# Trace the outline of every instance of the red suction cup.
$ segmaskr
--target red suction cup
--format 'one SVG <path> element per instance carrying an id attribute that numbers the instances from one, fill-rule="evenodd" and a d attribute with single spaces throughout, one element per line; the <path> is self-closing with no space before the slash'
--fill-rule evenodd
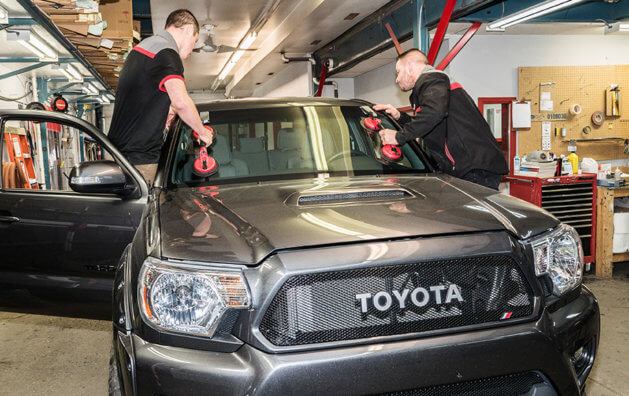
<path id="1" fill-rule="evenodd" d="M 384 145 L 381 150 L 384 157 L 391 161 L 398 161 L 400 160 L 402 156 L 402 152 L 399 146 L 393 145 Z"/>
<path id="2" fill-rule="evenodd" d="M 365 127 L 369 129 L 377 131 L 381 129 L 381 125 L 382 121 L 380 119 L 371 117 L 368 117 L 364 119 L 363 118 L 362 122 Z"/>
<path id="3" fill-rule="evenodd" d="M 216 160 L 208 155 L 206 146 L 201 146 L 199 150 L 199 154 L 198 158 L 194 161 L 193 168 L 193 173 L 200 177 L 208 177 L 214 175 L 218 170 L 218 164 Z M 205 129 L 209 131 L 214 136 L 214 130 L 209 126 L 205 126 Z M 199 138 L 199 134 L 195 131 L 193 131 L 193 136 L 197 139 Z"/>
<path id="4" fill-rule="evenodd" d="M 201 147 L 199 151 L 199 157 L 194 161 L 193 168 L 193 173 L 200 177 L 208 177 L 214 174 L 218 171 L 218 163 L 212 157 L 208 156 L 206 147 Z"/>

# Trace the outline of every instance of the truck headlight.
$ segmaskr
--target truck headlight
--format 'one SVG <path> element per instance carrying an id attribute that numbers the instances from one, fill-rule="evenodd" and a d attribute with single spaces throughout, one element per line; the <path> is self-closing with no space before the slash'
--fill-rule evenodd
<path id="1" fill-rule="evenodd" d="M 144 262 L 140 272 L 140 277 L 138 285 L 138 299 L 142 317 L 150 325 L 158 329 L 211 337 L 219 324 L 221 316 L 229 309 L 245 309 L 250 307 L 250 295 L 244 277 L 240 271 L 228 271 L 219 269 L 168 263 L 149 257 Z"/>
<path id="2" fill-rule="evenodd" d="M 583 251 L 580 239 L 576 231 L 570 226 L 562 223 L 558 228 L 550 232 L 539 237 L 533 238 L 530 242 L 534 254 L 536 276 L 540 276 L 544 274 L 548 274 L 553 282 L 553 293 L 559 296 L 577 286 L 582 281 L 583 255 Z"/>

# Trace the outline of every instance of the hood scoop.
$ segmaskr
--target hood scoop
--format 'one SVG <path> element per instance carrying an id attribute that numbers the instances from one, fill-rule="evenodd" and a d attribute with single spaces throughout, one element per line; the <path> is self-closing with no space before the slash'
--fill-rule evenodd
<path id="1" fill-rule="evenodd" d="M 416 197 L 408 191 L 403 189 L 363 189 L 353 190 L 320 191 L 309 193 L 299 193 L 297 199 L 294 195 L 288 198 L 287 203 L 292 203 L 300 206 L 326 204 L 333 204 L 342 202 L 371 201 L 386 201 L 392 199 L 398 199 L 411 198 Z"/>

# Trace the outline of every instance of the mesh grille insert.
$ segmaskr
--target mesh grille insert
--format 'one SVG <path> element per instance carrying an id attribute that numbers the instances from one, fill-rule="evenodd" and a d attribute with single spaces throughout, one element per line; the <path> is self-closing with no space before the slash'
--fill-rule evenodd
<path id="1" fill-rule="evenodd" d="M 353 192 L 341 193 L 323 194 L 311 195 L 307 195 L 299 197 L 298 204 L 302 205 L 322 203 L 347 200 L 355 200 L 378 199 L 394 197 L 399 197 L 410 196 L 410 194 L 403 190 L 382 190 L 378 191 Z"/>
<path id="2" fill-rule="evenodd" d="M 528 393 L 534 385 L 545 383 L 544 379 L 537 372 L 528 372 L 526 373 L 521 373 L 462 382 L 453 384 L 448 384 L 431 387 L 401 391 L 383 394 L 383 396 L 440 396 L 445 395 L 468 396 L 494 396 L 523 395 Z M 547 384 L 549 390 L 552 389 L 551 385 Z"/>
<path id="3" fill-rule="evenodd" d="M 448 259 L 418 263 L 299 275 L 289 278 L 274 297 L 261 322 L 260 331 L 273 345 L 288 346 L 340 341 L 453 328 L 525 317 L 533 314 L 533 301 L 532 292 L 515 262 L 509 255 L 455 259 Z"/>

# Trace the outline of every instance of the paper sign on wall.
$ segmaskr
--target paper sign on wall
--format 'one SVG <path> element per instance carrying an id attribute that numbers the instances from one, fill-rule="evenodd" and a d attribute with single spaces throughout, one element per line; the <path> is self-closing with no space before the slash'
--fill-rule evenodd
<path id="1" fill-rule="evenodd" d="M 540 111 L 552 111 L 553 109 L 553 102 L 551 99 L 551 93 L 549 92 L 540 92 Z"/>
<path id="2" fill-rule="evenodd" d="M 543 151 L 547 151 L 551 150 L 551 123 L 549 122 L 542 122 L 542 149 Z"/>
<path id="3" fill-rule="evenodd" d="M 512 123 L 514 128 L 531 128 L 531 102 L 529 101 L 527 102 L 513 102 L 513 107 L 512 111 L 513 115 L 513 119 Z"/>

